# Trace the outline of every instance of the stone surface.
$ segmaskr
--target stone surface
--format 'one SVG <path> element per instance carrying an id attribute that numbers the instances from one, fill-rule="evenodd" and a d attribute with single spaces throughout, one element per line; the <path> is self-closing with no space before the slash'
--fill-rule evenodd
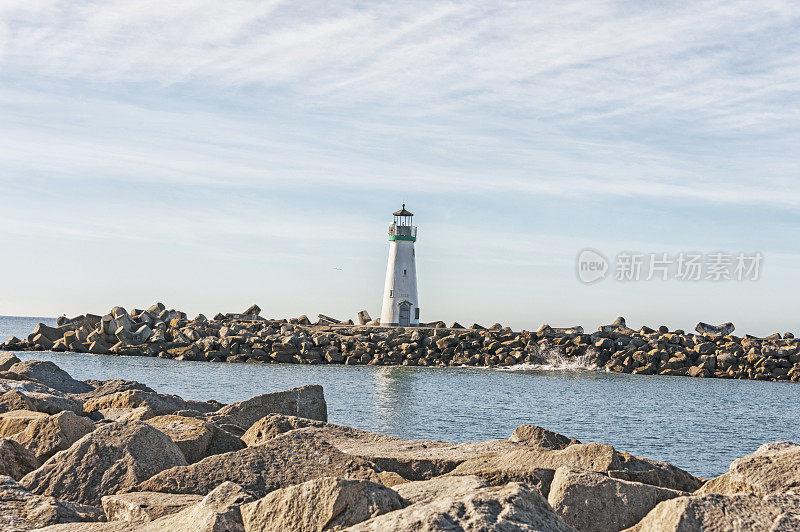
<path id="1" fill-rule="evenodd" d="M 487 487 L 478 489 L 467 495 L 456 497 L 441 497 L 428 502 L 413 504 L 403 509 L 387 513 L 346 529 L 351 532 L 366 531 L 382 532 L 392 530 L 439 531 L 469 530 L 474 531 L 494 530 L 503 531 L 522 531 L 565 532 L 575 530 L 562 521 L 545 500 L 535 489 L 520 483 L 510 483 L 501 487 Z"/>
<path id="2" fill-rule="evenodd" d="M 241 510 L 246 531 L 277 532 L 288 530 L 306 531 L 329 530 L 340 530 L 371 518 L 406 506 L 404 501 L 394 490 L 369 481 L 324 477 L 274 491 L 257 501 L 244 505 Z"/>
<path id="3" fill-rule="evenodd" d="M 563 449 L 572 444 L 581 442 L 576 439 L 567 437 L 535 425 L 520 425 L 514 431 L 509 439 L 512 442 L 519 442 L 535 448 L 546 450 L 558 450 Z"/>
<path id="4" fill-rule="evenodd" d="M 729 494 L 742 492 L 763 495 L 778 493 L 800 488 L 800 445 L 789 442 L 776 442 L 762 445 L 752 454 L 735 460 L 729 467 L 729 472 L 708 482 L 697 491 L 698 494 L 715 493 Z"/>
<path id="5" fill-rule="evenodd" d="M 9 370 L 15 364 L 20 362 L 20 359 L 11 353 L 4 352 L 0 352 L 0 372 L 4 372 Z"/>
<path id="6" fill-rule="evenodd" d="M 204 499 L 199 495 L 177 494 L 170 494 L 151 492 L 134 492 L 102 496 L 102 505 L 107 521 L 151 521 L 166 516 L 174 514 Z"/>
<path id="7" fill-rule="evenodd" d="M 46 361 L 29 360 L 16 363 L 9 370 L 9 371 L 38 382 L 56 390 L 66 393 L 81 393 L 91 391 L 91 387 L 87 384 L 74 379 L 65 371 L 52 362 Z"/>
<path id="8" fill-rule="evenodd" d="M 294 416 L 290 416 L 279 414 L 269 414 L 251 425 L 240 439 L 248 446 L 260 445 L 281 434 L 292 430 L 311 426 L 318 427 L 324 427 L 328 424 L 324 422 Z"/>
<path id="9" fill-rule="evenodd" d="M 680 497 L 661 502 L 638 523 L 626 531 L 631 532 L 646 532 L 723 531 L 739 532 L 752 531 L 786 532 L 793 531 L 800 515 L 800 495 L 773 495 L 762 498 L 748 493 L 731 495 L 711 494 Z"/>
<path id="10" fill-rule="evenodd" d="M 40 463 L 35 457 L 33 453 L 17 442 L 6 438 L 0 438 L 0 475 L 4 476 L 8 476 L 15 480 L 19 480 L 32 471 L 40 467 Z"/>
<path id="11" fill-rule="evenodd" d="M 26 490 L 9 476 L 0 476 L 0 530 L 7 531 L 20 531 L 41 528 L 52 524 L 98 520 L 102 517 L 102 512 L 94 508 L 59 501 L 52 497 L 37 495 Z"/>
<path id="12" fill-rule="evenodd" d="M 425 503 L 444 497 L 457 498 L 469 495 L 478 489 L 489 486 L 488 482 L 476 476 L 446 476 L 424 481 L 416 481 L 404 483 L 393 487 L 394 490 L 410 504 Z"/>
<path id="13" fill-rule="evenodd" d="M 327 421 L 327 410 L 322 387 L 318 385 L 310 385 L 284 391 L 260 395 L 244 401 L 228 405 L 208 416 L 209 420 L 217 420 L 234 424 L 246 429 L 268 414 L 274 413 L 305 418 L 322 421 Z"/>
<path id="14" fill-rule="evenodd" d="M 88 419 L 77 415 L 69 410 L 53 415 L 25 410 L 14 410 L 0 415 L 0 436 L 11 439 L 23 445 L 34 454 L 39 462 L 44 462 L 57 452 L 66 449 L 79 439 L 95 429 L 94 424 Z"/>
<path id="15" fill-rule="evenodd" d="M 306 434 L 287 433 L 259 446 L 246 448 L 235 452 L 211 456 L 191 465 L 165 470 L 140 484 L 136 491 L 154 491 L 172 493 L 184 493 L 205 495 L 221 482 L 228 481 L 234 482 L 258 497 L 262 497 L 271 491 L 317 478 L 328 476 L 378 481 L 377 469 L 370 463 L 362 459 L 344 454 L 323 440 Z"/>
<path id="16" fill-rule="evenodd" d="M 142 526 L 142 532 L 164 532 L 171 531 L 194 532 L 243 532 L 244 528 L 240 511 L 240 506 L 253 500 L 253 497 L 239 486 L 230 482 L 223 482 L 215 488 L 198 502 L 174 514 L 153 521 Z"/>
<path id="17" fill-rule="evenodd" d="M 581 532 L 600 532 L 612 530 L 616 531 L 635 525 L 660 502 L 684 495 L 689 493 L 639 483 L 615 479 L 599 473 L 560 466 L 556 471 L 549 491 L 548 502 L 565 522 Z"/>
<path id="18" fill-rule="evenodd" d="M 6 412 L 14 410 L 24 409 L 54 414 L 66 410 L 72 411 L 79 415 L 84 414 L 82 403 L 78 400 L 62 392 L 36 382 L 21 380 L 0 379 L 0 412 Z"/>
<path id="19" fill-rule="evenodd" d="M 539 451 L 523 448 L 508 452 L 491 454 L 466 461 L 453 470 L 449 475 L 476 475 L 490 480 L 494 484 L 510 480 L 520 480 L 534 483 L 536 479 L 544 479 L 542 470 L 553 470 L 564 466 L 606 473 L 610 476 L 657 486 L 684 491 L 695 491 L 703 482 L 682 469 L 667 463 L 636 457 L 627 453 L 616 451 L 612 446 L 594 443 L 569 445 L 566 449 L 551 451 Z M 544 495 L 550 490 L 548 485 L 537 485 Z"/>
<path id="20" fill-rule="evenodd" d="M 175 395 L 160 394 L 153 392 L 137 389 L 130 389 L 84 400 L 84 410 L 88 413 L 96 411 L 111 409 L 130 409 L 148 406 L 155 415 L 169 415 L 181 410 L 196 409 L 198 402 L 187 401 Z"/>
<path id="21" fill-rule="evenodd" d="M 215 429 L 207 422 L 201 419 L 174 415 L 167 415 L 150 418 L 146 422 L 168 436 L 182 451 L 188 463 L 194 463 L 206 457 L 208 448 L 211 442 Z"/>
<path id="22" fill-rule="evenodd" d="M 21 480 L 21 484 L 34 493 L 54 496 L 65 500 L 97 506 L 101 505 L 101 497 L 132 487 L 162 470 L 175 466 L 186 465 L 185 459 L 179 448 L 167 436 L 142 421 L 112 423 L 102 426 L 79 440 L 68 449 L 57 453 L 38 469 L 28 474 Z"/>

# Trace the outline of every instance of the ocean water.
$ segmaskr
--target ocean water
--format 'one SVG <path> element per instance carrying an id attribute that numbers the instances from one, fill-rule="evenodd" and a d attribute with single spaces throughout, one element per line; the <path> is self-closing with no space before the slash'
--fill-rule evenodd
<path id="1" fill-rule="evenodd" d="M 23 359 L 51 360 L 78 379 L 121 378 L 143 382 L 159 392 L 177 394 L 186 398 L 230 402 L 306 384 L 319 384 L 324 387 L 330 421 L 405 438 L 459 442 L 507 438 L 519 424 L 535 424 L 581 440 L 607 443 L 636 455 L 670 462 L 700 476 L 710 477 L 724 473 L 733 459 L 751 453 L 762 443 L 781 440 L 800 441 L 800 384 L 617 374 L 575 368 L 565 369 L 526 366 L 508 369 L 387 367 L 322 365 L 204 363 L 139 357 L 119 357 L 68 353 L 24 352 L 16 354 Z M 26 336 L 40 319 L 0 317 L 0 337 Z"/>

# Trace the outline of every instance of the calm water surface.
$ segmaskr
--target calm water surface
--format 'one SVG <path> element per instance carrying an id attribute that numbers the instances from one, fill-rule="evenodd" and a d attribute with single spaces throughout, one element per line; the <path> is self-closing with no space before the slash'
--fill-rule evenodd
<path id="1" fill-rule="evenodd" d="M 507 437 L 520 424 L 536 424 L 581 440 L 608 443 L 633 454 L 674 463 L 700 476 L 715 476 L 726 471 L 731 460 L 749 453 L 764 442 L 784 440 L 800 441 L 800 384 L 612 374 L 597 371 L 497 370 L 466 368 L 435 368 L 235 364 L 180 361 L 138 357 L 118 357 L 67 353 L 25 352 L 16 354 L 22 359 L 51 360 L 78 379 L 121 378 L 143 382 L 157 391 L 194 399 L 233 402 L 259 394 L 307 384 L 320 384 L 324 387 L 330 421 L 405 438 L 462 442 Z M 0 317 L 0 333 L 4 339 L 14 333 L 22 339 L 41 320 L 28 318 L 10 323 L 8 318 Z"/>

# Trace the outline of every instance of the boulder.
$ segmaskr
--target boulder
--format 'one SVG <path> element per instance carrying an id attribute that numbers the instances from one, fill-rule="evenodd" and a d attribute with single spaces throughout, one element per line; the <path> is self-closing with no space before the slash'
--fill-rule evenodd
<path id="1" fill-rule="evenodd" d="M 85 400 L 83 408 L 88 413 L 101 410 L 112 409 L 132 409 L 147 406 L 157 415 L 163 415 L 172 414 L 178 411 L 205 408 L 207 412 L 216 407 L 212 404 L 196 401 L 187 401 L 176 395 L 161 394 L 150 391 L 135 389 L 129 389 Z"/>
<path id="2" fill-rule="evenodd" d="M 246 429 L 253 425 L 258 420 L 271 413 L 276 413 L 323 421 L 327 421 L 327 409 L 322 387 L 318 385 L 310 385 L 284 391 L 260 395 L 244 401 L 225 406 L 207 417 L 211 420 L 231 423 Z"/>
<path id="3" fill-rule="evenodd" d="M 326 477 L 308 481 L 300 484 L 273 491 L 259 500 L 242 506 L 241 511 L 245 530 L 265 532 L 281 532 L 285 530 L 309 531 L 324 530 L 329 531 L 341 530 L 366 520 L 405 507 L 406 503 L 396 492 L 380 484 L 368 481 Z"/>
<path id="4" fill-rule="evenodd" d="M 28 474 L 21 480 L 21 484 L 34 493 L 54 496 L 70 501 L 97 506 L 101 505 L 101 497 L 132 487 L 161 471 L 176 466 L 182 466 L 188 464 L 179 448 L 165 435 L 144 422 L 129 421 L 112 423 L 102 426 L 79 440 L 68 449 L 57 453 L 38 469 Z"/>
<path id="5" fill-rule="evenodd" d="M 324 424 L 324 426 L 312 426 L 294 430 L 293 434 L 304 434 L 316 436 L 332 444 L 342 452 L 365 459 L 375 464 L 382 470 L 397 473 L 405 479 L 415 481 L 426 480 L 447 473 L 466 460 L 493 452 L 506 452 L 520 448 L 520 445 L 503 440 L 492 440 L 484 442 L 455 444 L 446 442 L 412 441 L 333 424 Z"/>
<path id="6" fill-rule="evenodd" d="M 716 493 L 729 494 L 744 492 L 762 496 L 773 493 L 780 493 L 800 487 L 800 445 L 789 442 L 777 442 L 761 445 L 753 454 L 734 460 L 729 467 L 729 472 L 704 484 L 696 493 L 700 494 Z"/>
<path id="7" fill-rule="evenodd" d="M 94 424 L 87 418 L 78 416 L 69 410 L 52 415 L 44 413 L 25 410 L 14 410 L 0 415 L 0 436 L 11 439 L 23 445 L 34 454 L 39 462 L 44 462 L 57 452 L 68 448 L 75 442 L 95 429 Z"/>
<path id="8" fill-rule="evenodd" d="M 32 471 L 41 466 L 33 453 L 17 442 L 6 438 L 0 438 L 0 476 L 8 476 L 15 480 L 19 480 Z"/>
<path id="9" fill-rule="evenodd" d="M 392 487 L 404 499 L 411 504 L 426 503 L 441 498 L 457 498 L 469 495 L 478 489 L 489 486 L 488 482 L 476 476 L 462 476 L 456 477 L 443 476 L 429 480 L 408 482 Z"/>
<path id="10" fill-rule="evenodd" d="M 717 326 L 711 325 L 700 321 L 696 326 L 695 330 L 699 333 L 707 336 L 716 337 L 729 336 L 735 329 L 734 325 L 730 322 L 725 323 Z"/>
<path id="11" fill-rule="evenodd" d="M 14 410 L 27 410 L 43 412 L 53 414 L 66 410 L 72 411 L 79 415 L 83 414 L 83 408 L 81 402 L 59 391 L 35 382 L 4 379 L 0 379 L 0 412 L 6 412 Z"/>
<path id="12" fill-rule="evenodd" d="M 81 393 L 91 391 L 91 387 L 85 383 L 74 379 L 66 372 L 52 362 L 48 361 L 27 360 L 15 364 L 8 370 L 10 371 L 31 380 L 36 381 L 50 388 L 66 393 Z"/>
<path id="13" fill-rule="evenodd" d="M 258 497 L 262 497 L 271 491 L 310 480 L 327 476 L 373 480 L 378 481 L 377 470 L 372 464 L 364 460 L 344 454 L 331 445 L 319 438 L 303 434 L 287 433 L 259 446 L 247 448 L 234 452 L 211 456 L 191 465 L 166 470 L 139 484 L 136 491 L 153 491 L 169 493 L 208 494 L 216 485 L 226 481 L 234 482 Z"/>
<path id="14" fill-rule="evenodd" d="M 174 514 L 157 519 L 141 527 L 142 532 L 162 532 L 171 531 L 194 532 L 244 532 L 240 510 L 240 506 L 253 500 L 253 497 L 239 486 L 230 482 L 223 482 L 198 502 Z"/>
<path id="15" fill-rule="evenodd" d="M 328 423 L 294 416 L 288 416 L 280 414 L 269 414 L 251 425 L 249 429 L 242 435 L 241 440 L 248 446 L 253 446 L 262 444 L 281 434 L 295 429 L 309 427 L 309 426 L 324 427 Z"/>
<path id="16" fill-rule="evenodd" d="M 170 494 L 150 492 L 134 492 L 102 496 L 102 505 L 107 521 L 133 521 L 148 522 L 166 516 L 174 514 L 201 501 L 203 497 L 199 495 L 175 494 Z"/>
<path id="17" fill-rule="evenodd" d="M 574 443 L 581 443 L 576 439 L 567 437 L 535 425 L 520 425 L 514 431 L 508 441 L 524 443 L 529 446 L 544 450 L 558 450 L 563 449 Z"/>
<path id="18" fill-rule="evenodd" d="M 214 432 L 213 425 L 201 419 L 174 415 L 152 417 L 146 422 L 168 436 L 182 451 L 187 462 L 191 464 L 205 458 Z"/>
<path id="19" fill-rule="evenodd" d="M 695 491 L 703 482 L 687 472 L 667 463 L 636 457 L 626 453 L 616 451 L 612 446 L 594 443 L 573 444 L 561 450 L 539 451 L 522 448 L 508 452 L 491 454 L 466 461 L 453 470 L 449 475 L 475 475 L 488 479 L 494 484 L 512 480 L 531 482 L 538 480 L 545 481 L 547 477 L 543 470 L 552 470 L 565 466 L 605 473 L 612 477 L 683 491 Z M 543 494 L 547 494 L 550 486 L 537 484 Z"/>
<path id="20" fill-rule="evenodd" d="M 20 362 L 20 359 L 11 353 L 0 352 L 0 372 L 4 372 L 9 370 L 12 366 Z"/>
<path id="21" fill-rule="evenodd" d="M 746 492 L 732 495 L 710 494 L 678 497 L 660 503 L 654 508 L 638 523 L 626 532 L 675 532 L 699 530 L 716 531 L 764 531 L 779 532 L 797 530 L 797 526 L 800 522 L 800 495 L 770 495 L 762 498 Z"/>
<path id="22" fill-rule="evenodd" d="M 77 522 L 100 520 L 102 513 L 93 508 L 57 500 L 52 497 L 37 495 L 26 490 L 9 476 L 0 476 L 0 530 L 9 531 L 19 531 L 39 528 L 58 523 Z"/>
<path id="23" fill-rule="evenodd" d="M 500 487 L 486 487 L 475 490 L 468 494 L 454 497 L 440 497 L 428 502 L 422 502 L 376 517 L 347 529 L 350 532 L 401 530 L 449 531 L 458 530 L 488 530 L 570 532 L 574 529 L 561 520 L 544 498 L 534 489 L 522 483 L 510 483 Z"/>
<path id="24" fill-rule="evenodd" d="M 549 492 L 548 502 L 565 522 L 581 532 L 601 532 L 611 530 L 617 531 L 631 526 L 637 523 L 653 508 L 662 501 L 689 494 L 685 492 L 652 486 L 645 484 L 611 478 L 600 473 L 565 467 L 561 467 L 556 470 Z"/>

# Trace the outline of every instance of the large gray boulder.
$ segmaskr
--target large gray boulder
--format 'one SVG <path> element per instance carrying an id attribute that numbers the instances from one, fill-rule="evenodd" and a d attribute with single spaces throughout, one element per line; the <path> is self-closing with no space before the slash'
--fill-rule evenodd
<path id="1" fill-rule="evenodd" d="M 40 467 L 40 463 L 33 453 L 17 442 L 6 438 L 0 438 L 0 476 L 8 476 L 15 480 L 19 480 L 32 471 Z"/>
<path id="2" fill-rule="evenodd" d="M 0 352 L 0 372 L 4 372 L 9 370 L 15 364 L 20 362 L 20 359 L 15 356 L 14 354 L 6 352 Z"/>
<path id="3" fill-rule="evenodd" d="M 8 371 L 24 377 L 38 382 L 56 390 L 66 393 L 82 393 L 91 391 L 92 387 L 83 382 L 75 380 L 65 371 L 59 368 L 55 363 L 48 361 L 27 360 L 14 364 Z"/>
<path id="4" fill-rule="evenodd" d="M 687 472 L 667 463 L 637 457 L 615 450 L 612 446 L 594 443 L 573 444 L 561 450 L 539 451 L 522 447 L 509 452 L 489 454 L 466 461 L 453 470 L 449 475 L 476 475 L 489 480 L 496 484 L 511 480 L 534 482 L 530 477 L 546 479 L 545 471 L 550 470 L 550 479 L 554 470 L 563 466 L 605 473 L 612 477 L 683 491 L 695 491 L 703 482 Z M 537 486 L 545 496 L 549 491 L 549 482 Z"/>
<path id="5" fill-rule="evenodd" d="M 662 532 L 707 531 L 755 531 L 788 532 L 798 530 L 797 526 L 800 522 L 800 495 L 774 494 L 762 498 L 747 492 L 731 495 L 711 494 L 680 497 L 661 502 L 638 523 L 626 531 L 631 532 Z"/>
<path id="6" fill-rule="evenodd" d="M 698 494 L 718 493 L 722 494 L 745 493 L 751 493 L 762 496 L 773 493 L 780 493 L 800 487 L 800 445 L 789 442 L 776 442 L 762 445 L 752 454 L 735 460 L 729 467 L 729 472 L 708 482 L 697 491 Z"/>
<path id="7" fill-rule="evenodd" d="M 328 424 L 322 421 L 318 421 L 294 416 L 288 416 L 280 414 L 269 414 L 251 425 L 241 437 L 241 440 L 248 446 L 254 446 L 262 444 L 283 433 L 293 430 L 312 426 L 317 427 L 326 427 Z"/>
<path id="8" fill-rule="evenodd" d="M 79 415 L 83 415 L 83 408 L 81 402 L 65 393 L 36 382 L 21 380 L 0 379 L 0 412 L 25 409 L 53 414 L 66 410 L 72 411 Z"/>
<path id="9" fill-rule="evenodd" d="M 74 504 L 58 500 L 52 497 L 37 495 L 26 490 L 9 476 L 0 476 L 0 530 L 9 531 L 19 531 L 36 529 L 57 523 L 80 522 L 98 520 L 102 518 L 102 513 L 94 508 Z"/>
<path id="10" fill-rule="evenodd" d="M 172 415 L 166 415 L 147 419 L 146 422 L 171 438 L 182 451 L 188 463 L 194 463 L 208 456 L 207 452 L 212 440 L 215 431 L 214 426 L 202 419 Z"/>
<path id="11" fill-rule="evenodd" d="M 561 520 L 545 500 L 535 489 L 520 483 L 510 483 L 504 486 L 480 488 L 466 495 L 455 497 L 441 497 L 428 502 L 421 502 L 402 509 L 387 513 L 346 529 L 351 532 L 399 530 L 432 531 L 479 530 L 560 532 L 570 532 L 574 529 Z"/>
<path id="12" fill-rule="evenodd" d="M 144 422 L 131 421 L 106 424 L 83 437 L 68 449 L 57 453 L 38 469 L 28 474 L 21 480 L 21 484 L 34 493 L 53 496 L 69 501 L 96 506 L 101 505 L 101 497 L 136 485 L 164 469 L 187 464 L 183 454 L 170 438 Z"/>
<path id="13" fill-rule="evenodd" d="M 196 410 L 204 406 L 209 409 L 215 408 L 212 404 L 195 401 L 187 401 L 176 395 L 161 394 L 139 389 L 129 389 L 84 400 L 83 408 L 87 414 L 92 412 L 117 409 L 132 409 L 147 407 L 155 415 L 166 415 L 185 410 Z"/>
<path id="14" fill-rule="evenodd" d="M 240 506 L 251 501 L 253 497 L 239 486 L 230 482 L 223 482 L 198 502 L 174 514 L 157 519 L 142 526 L 140 530 L 144 532 L 164 532 L 171 531 L 194 532 L 245 532 L 240 511 Z"/>
<path id="15" fill-rule="evenodd" d="M 476 476 L 459 476 L 455 477 L 443 476 L 428 480 L 407 482 L 392 487 L 402 498 L 411 504 L 425 503 L 442 498 L 460 498 L 471 494 L 477 490 L 489 486 L 488 482 Z"/>
<path id="16" fill-rule="evenodd" d="M 33 452 L 39 462 L 44 462 L 57 452 L 68 448 L 78 440 L 95 429 L 94 424 L 88 418 L 77 416 L 74 412 L 66 411 L 51 415 L 45 413 L 26 410 L 16 410 L 0 414 L 0 436 L 14 440 Z"/>
<path id="17" fill-rule="evenodd" d="M 211 456 L 191 465 L 165 470 L 138 485 L 137 491 L 149 491 L 206 495 L 215 487 L 225 481 L 234 482 L 258 497 L 262 497 L 275 490 L 314 479 L 328 476 L 379 481 L 378 470 L 369 462 L 343 453 L 323 440 L 304 434 L 288 433 L 273 439 L 269 442 L 255 447 L 250 447 L 234 452 Z"/>
<path id="18" fill-rule="evenodd" d="M 246 429 L 268 414 L 275 413 L 322 421 L 327 421 L 327 408 L 322 387 L 318 385 L 310 385 L 284 391 L 260 395 L 244 401 L 225 406 L 212 414 L 207 415 L 209 419 L 223 423 L 230 423 Z"/>
<path id="19" fill-rule="evenodd" d="M 405 507 L 406 503 L 395 491 L 380 484 L 369 481 L 324 477 L 274 491 L 257 501 L 242 506 L 241 511 L 246 531 L 273 532 L 281 532 L 286 530 L 309 531 L 323 530 L 330 531 L 340 530 L 369 519 Z"/>
<path id="20" fill-rule="evenodd" d="M 556 470 L 549 492 L 548 502 L 564 521 L 580 532 L 603 532 L 611 530 L 615 531 L 635 525 L 653 508 L 662 501 L 689 494 L 680 491 L 612 478 L 600 473 L 565 467 L 561 467 Z"/>
<path id="21" fill-rule="evenodd" d="M 199 495 L 158 493 L 152 492 L 133 492 L 102 496 L 102 506 L 107 521 L 134 521 L 145 522 L 150 521 L 174 514 L 201 501 L 203 497 Z"/>

